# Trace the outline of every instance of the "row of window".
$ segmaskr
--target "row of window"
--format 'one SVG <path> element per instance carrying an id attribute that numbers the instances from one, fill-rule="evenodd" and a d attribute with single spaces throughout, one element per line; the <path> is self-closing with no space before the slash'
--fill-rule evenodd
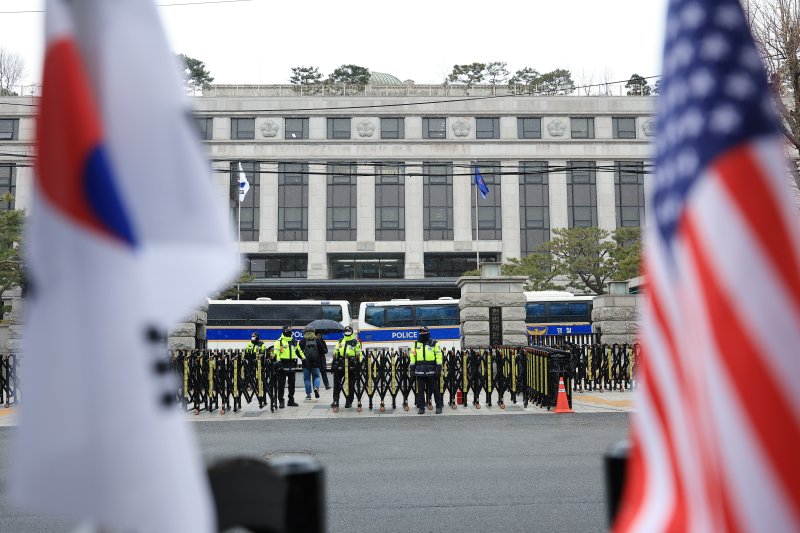
<path id="1" fill-rule="evenodd" d="M 329 279 L 403 279 L 405 275 L 405 258 L 403 254 L 371 254 L 329 254 L 328 259 Z M 247 267 L 250 275 L 254 278 L 307 278 L 308 255 L 287 255 L 252 255 L 248 257 Z M 424 258 L 425 277 L 459 277 L 465 272 L 477 269 L 476 257 L 474 253 L 467 254 L 439 253 L 425 253 Z M 499 261 L 499 254 L 481 254 L 481 261 Z"/>
<path id="2" fill-rule="evenodd" d="M 521 252 L 525 256 L 550 238 L 549 171 L 547 161 L 525 161 L 518 164 Z M 326 169 L 326 237 L 328 241 L 353 241 L 357 239 L 358 176 L 355 163 L 329 163 Z M 308 200 L 309 172 L 307 163 L 278 163 L 277 213 L 279 241 L 303 241 L 308 239 Z M 380 241 L 405 241 L 405 167 L 403 163 L 376 163 L 375 168 L 375 240 Z M 423 236 L 425 240 L 452 240 L 454 236 L 453 193 L 453 163 L 423 163 Z M 569 227 L 597 226 L 596 161 L 568 161 L 567 166 L 567 202 Z M 472 239 L 484 240 L 503 240 L 500 163 L 496 161 L 477 161 L 484 180 L 491 191 L 487 198 L 478 200 L 471 194 Z M 644 162 L 625 162 L 614 163 L 614 184 L 617 227 L 640 226 L 644 223 L 645 206 L 644 185 Z M 255 172 L 255 162 L 241 162 L 252 188 L 239 209 L 238 202 L 238 163 L 231 163 L 231 209 L 234 216 L 242 214 L 239 222 L 242 241 L 259 241 L 260 174 Z M 477 221 L 475 214 L 477 200 Z"/>
<path id="3" fill-rule="evenodd" d="M 254 117 L 235 117 L 231 119 L 230 139 L 235 140 L 254 140 L 256 136 Z M 405 117 L 381 117 L 380 122 L 380 130 L 379 135 L 381 139 L 405 139 Z M 447 117 L 422 117 L 422 139 L 447 139 Z M 542 139 L 542 117 L 517 117 L 517 139 Z M 475 122 L 475 139 L 500 139 L 500 117 L 476 117 Z M 288 140 L 301 140 L 309 138 L 309 118 L 284 118 L 284 138 Z M 327 139 L 352 139 L 352 117 L 327 118 Z M 570 117 L 570 135 L 572 139 L 595 139 L 594 117 Z M 637 139 L 636 117 L 612 117 L 612 133 L 614 139 Z M 197 126 L 202 140 L 213 140 L 213 117 L 196 117 Z"/>

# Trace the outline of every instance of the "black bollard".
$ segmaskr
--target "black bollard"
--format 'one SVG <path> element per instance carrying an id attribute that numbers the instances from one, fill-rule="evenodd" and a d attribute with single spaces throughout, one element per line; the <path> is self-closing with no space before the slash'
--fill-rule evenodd
<path id="1" fill-rule="evenodd" d="M 271 458 L 270 463 L 271 467 L 284 479 L 287 485 L 286 514 L 285 531 L 295 533 L 322 533 L 325 529 L 325 491 L 323 470 L 317 460 L 312 457 L 303 455 L 287 455 Z"/>
<path id="2" fill-rule="evenodd" d="M 606 481 L 606 487 L 608 507 L 609 527 L 613 526 L 617 514 L 619 510 L 625 479 L 627 462 L 630 450 L 630 443 L 627 441 L 620 441 L 611 446 L 604 458 Z"/>

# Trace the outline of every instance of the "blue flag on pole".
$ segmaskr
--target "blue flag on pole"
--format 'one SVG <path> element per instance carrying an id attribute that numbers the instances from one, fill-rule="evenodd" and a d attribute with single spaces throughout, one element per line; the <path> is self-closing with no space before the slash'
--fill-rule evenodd
<path id="1" fill-rule="evenodd" d="M 488 196 L 489 192 L 488 187 L 481 174 L 477 165 L 474 165 L 474 182 L 478 189 L 482 198 L 484 199 Z"/>

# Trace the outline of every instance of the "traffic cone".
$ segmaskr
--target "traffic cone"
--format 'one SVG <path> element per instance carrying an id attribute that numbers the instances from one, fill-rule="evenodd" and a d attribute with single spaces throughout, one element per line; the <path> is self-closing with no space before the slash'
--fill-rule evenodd
<path id="1" fill-rule="evenodd" d="M 575 412 L 569 407 L 568 397 L 567 399 L 566 390 L 563 377 L 559 377 L 559 384 L 556 407 L 553 413 L 571 413 Z"/>
<path id="2" fill-rule="evenodd" d="M 462 394 L 462 392 L 459 388 L 456 393 L 456 404 L 459 405 L 461 404 L 463 399 Z"/>

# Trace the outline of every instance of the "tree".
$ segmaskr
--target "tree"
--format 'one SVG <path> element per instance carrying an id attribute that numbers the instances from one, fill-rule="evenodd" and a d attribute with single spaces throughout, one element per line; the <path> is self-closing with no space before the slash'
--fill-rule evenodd
<path id="1" fill-rule="evenodd" d="M 638 74 L 634 73 L 624 87 L 628 90 L 626 95 L 643 96 L 647 96 L 651 94 L 651 89 L 646 79 Z"/>
<path id="2" fill-rule="evenodd" d="M 661 84 L 661 79 L 659 78 L 656 82 L 653 89 L 653 94 L 656 95 L 660 95 L 661 93 L 660 82 Z"/>
<path id="3" fill-rule="evenodd" d="M 6 291 L 23 285 L 24 273 L 21 250 L 21 235 L 25 212 L 13 209 L 0 212 L 0 294 Z M 3 202 L 13 201 L 13 197 L 7 193 L 0 199 Z"/>
<path id="4" fill-rule="evenodd" d="M 612 251 L 611 256 L 614 262 L 615 270 L 613 277 L 613 281 L 624 281 L 636 277 L 640 275 L 642 233 L 640 227 L 621 227 L 614 231 L 612 235 L 615 245 Z"/>
<path id="5" fill-rule="evenodd" d="M 800 0 L 761 0 L 754 2 L 748 0 L 743 2 L 746 15 L 757 45 L 760 51 L 770 85 L 777 97 L 776 102 L 781 116 L 783 133 L 795 152 L 800 149 Z M 797 154 L 793 152 L 792 157 L 796 161 L 791 170 L 795 185 L 800 189 Z"/>
<path id="6" fill-rule="evenodd" d="M 228 287 L 221 292 L 219 294 L 215 299 L 239 299 L 242 291 L 240 286 L 252 280 L 254 278 L 248 272 L 242 271 L 234 282 Z"/>
<path id="7" fill-rule="evenodd" d="M 17 96 L 16 92 L 12 91 L 12 88 L 17 85 L 24 75 L 25 69 L 23 60 L 20 56 L 9 51 L 0 46 L 0 96 Z"/>
<path id="8" fill-rule="evenodd" d="M 552 282 L 558 272 L 554 268 L 553 256 L 548 253 L 534 252 L 521 259 L 515 258 L 510 258 L 502 267 L 502 271 L 503 275 L 520 275 L 528 276 L 528 280 L 525 284 L 525 290 L 531 290 L 535 291 L 561 289 L 564 288 Z"/>
<path id="9" fill-rule="evenodd" d="M 451 83 L 463 85 L 468 89 L 477 83 L 481 82 L 485 78 L 486 63 L 473 62 L 475 63 L 460 65 L 454 65 L 451 73 L 450 73 L 445 81 Z"/>
<path id="10" fill-rule="evenodd" d="M 501 83 L 505 83 L 509 75 L 506 62 L 491 62 L 486 64 L 485 69 L 485 77 L 490 85 L 496 85 Z"/>
<path id="11" fill-rule="evenodd" d="M 351 64 L 342 65 L 333 71 L 325 82 L 333 85 L 352 85 L 363 89 L 370 82 L 370 72 L 367 68 Z"/>
<path id="12" fill-rule="evenodd" d="M 303 86 L 319 84 L 322 79 L 322 75 L 319 71 L 318 67 L 302 67 L 291 67 L 292 75 L 288 81 L 293 85 L 301 85 Z"/>
<path id="13" fill-rule="evenodd" d="M 596 227 L 561 228 L 553 230 L 554 238 L 541 246 L 542 250 L 552 254 L 556 272 L 567 277 L 569 286 L 577 288 L 585 288 L 597 294 L 603 294 L 605 290 L 605 283 L 612 278 L 615 270 L 612 255 L 615 245 L 614 241 L 608 239 L 610 232 Z"/>
<path id="14" fill-rule="evenodd" d="M 183 54 L 177 54 L 184 68 L 183 72 L 186 87 L 188 91 L 193 93 L 198 90 L 202 91 L 208 89 L 211 83 L 214 79 L 206 68 L 204 62 L 187 56 Z"/>
<path id="15" fill-rule="evenodd" d="M 509 86 L 522 85 L 532 90 L 535 86 L 539 84 L 542 75 L 535 69 L 529 67 L 525 67 L 517 71 L 516 71 L 509 81 Z"/>
<path id="16" fill-rule="evenodd" d="M 559 94 L 565 95 L 570 94 L 574 91 L 574 83 L 571 77 L 570 71 L 565 69 L 556 69 L 552 71 L 541 75 L 539 82 L 539 92 L 543 94 L 548 94 L 552 95 Z"/>

